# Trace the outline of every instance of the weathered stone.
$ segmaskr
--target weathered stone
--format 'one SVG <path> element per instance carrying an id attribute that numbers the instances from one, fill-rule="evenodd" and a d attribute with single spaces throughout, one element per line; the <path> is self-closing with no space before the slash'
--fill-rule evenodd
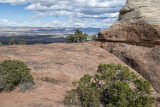
<path id="1" fill-rule="evenodd" d="M 95 43 L 94 44 L 109 51 L 111 53 L 112 53 L 118 57 L 124 62 L 130 66 L 138 72 L 146 79 L 150 81 L 155 89 L 160 93 L 160 79 L 159 81 L 160 75 L 160 23 L 160 5 L 160 0 L 127 0 L 127 2 L 125 6 L 121 9 L 118 20 L 109 28 L 104 30 L 99 33 L 98 38 L 98 39 L 101 43 L 101 46 L 99 42 Z M 135 46 L 138 45 L 140 46 Z M 154 48 L 157 47 L 159 48 Z"/>
<path id="2" fill-rule="evenodd" d="M 112 42 L 116 42 L 123 43 L 121 42 L 132 44 L 144 46 L 151 46 L 160 45 L 160 10 L 160 5 L 159 7 L 160 1 L 158 0 L 127 0 L 127 4 L 122 8 L 119 15 L 119 19 L 108 29 L 106 29 L 100 32 L 98 36 L 98 40 L 103 41 Z"/>
<path id="3" fill-rule="evenodd" d="M 30 45 L 26 46 L 21 45 L 15 46 L 4 46 L 0 47 L 0 62 L 5 60 L 12 59 L 21 60 L 25 62 L 29 67 L 32 71 L 30 72 L 32 73 L 36 84 L 35 88 L 24 93 L 20 92 L 17 90 L 15 90 L 10 93 L 0 93 L 0 107 L 31 107 L 35 106 L 48 107 L 64 107 L 66 106 L 61 103 L 63 101 L 64 95 L 65 97 L 67 91 L 76 88 L 72 85 L 72 81 L 80 79 L 84 74 L 89 74 L 93 75 L 97 70 L 97 68 L 100 63 L 104 63 L 108 64 L 112 63 L 117 64 L 123 64 L 121 65 L 128 66 L 120 60 L 115 56 L 104 50 L 105 49 L 98 48 L 89 44 L 85 43 L 68 44 L 62 43 L 53 43 L 55 44 L 37 45 Z M 132 72 L 137 72 L 130 68 Z"/>
<path id="4" fill-rule="evenodd" d="M 156 47 L 156 48 L 131 45 L 125 43 L 107 42 L 99 42 L 95 41 L 97 42 L 92 42 L 91 44 L 102 48 L 108 51 L 116 56 L 120 59 L 125 63 L 127 64 L 132 68 L 142 75 L 145 79 L 149 81 L 157 92 L 160 93 L 160 59 L 160 46 Z"/>
<path id="5" fill-rule="evenodd" d="M 127 1 L 126 5 L 122 8 L 120 12 L 118 21 L 122 24 L 141 23 L 144 24 L 156 25 L 160 25 L 160 10 L 159 12 L 160 8 L 160 0 L 127 0 Z"/>

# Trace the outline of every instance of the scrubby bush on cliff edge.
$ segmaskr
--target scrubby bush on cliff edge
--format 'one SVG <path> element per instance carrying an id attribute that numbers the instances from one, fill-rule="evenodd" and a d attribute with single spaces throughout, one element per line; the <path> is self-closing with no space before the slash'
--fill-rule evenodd
<path id="1" fill-rule="evenodd" d="M 9 91 L 13 90 L 16 86 L 21 85 L 21 88 L 23 84 L 24 85 L 23 87 L 27 86 L 25 87 L 28 88 L 34 85 L 34 81 L 32 75 L 30 74 L 30 70 L 22 61 L 14 60 L 6 60 L 0 63 L 0 91 Z"/>
<path id="2" fill-rule="evenodd" d="M 20 38 L 18 42 L 19 45 L 26 45 L 26 42 L 24 38 Z"/>
<path id="3" fill-rule="evenodd" d="M 70 34 L 70 35 L 66 37 L 66 42 L 68 43 L 72 43 L 83 42 L 87 41 L 88 34 L 84 33 L 83 35 L 83 32 L 78 29 L 77 28 L 74 34 Z"/>
<path id="4" fill-rule="evenodd" d="M 128 67 L 123 66 L 119 64 L 118 65 L 110 64 L 100 64 L 98 67 L 97 73 L 93 76 L 92 76 L 88 74 L 84 75 L 79 81 L 74 81 L 73 83 L 75 87 L 76 85 L 76 91 L 70 91 L 66 97 L 65 96 L 64 103 L 67 104 L 80 104 L 84 107 L 98 107 L 102 106 L 107 107 L 151 107 L 155 100 L 154 98 L 150 97 L 152 91 L 151 90 L 151 84 L 147 81 L 137 76 L 132 72 L 130 72 Z M 80 101 L 81 103 L 78 102 Z"/>
<path id="5" fill-rule="evenodd" d="M 4 43 L 0 42 L 0 46 L 3 46 L 3 44 Z"/>

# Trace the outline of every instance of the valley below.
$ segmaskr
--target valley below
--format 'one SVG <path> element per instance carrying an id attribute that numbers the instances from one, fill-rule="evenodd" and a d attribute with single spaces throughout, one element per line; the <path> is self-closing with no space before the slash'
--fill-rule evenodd
<path id="1" fill-rule="evenodd" d="M 93 102 L 96 106 L 95 102 L 99 100 L 99 105 L 103 106 L 103 104 L 118 107 L 117 104 L 128 107 L 133 106 L 137 103 L 138 107 L 160 107 L 160 34 L 160 19 L 159 17 L 160 13 L 159 9 L 160 0 L 127 0 L 126 5 L 123 6 L 119 13 L 118 19 L 107 29 L 99 28 L 89 28 L 45 27 L 0 27 L 0 62 L 7 60 L 22 60 L 31 70 L 31 74 L 33 75 L 35 83 L 34 87 L 26 91 L 22 92 L 19 87 L 8 93 L 4 92 L 0 92 L 0 107 L 66 107 L 63 102 L 66 95 L 69 90 L 75 91 L 76 87 L 73 86 L 72 82 L 79 79 L 86 74 L 92 75 L 85 78 L 82 83 L 78 82 L 81 85 L 79 89 L 81 92 L 76 92 L 76 93 L 84 95 L 84 97 L 75 96 L 81 100 L 87 101 L 89 102 L 87 107 L 93 106 Z M 123 70 L 128 68 L 142 79 L 137 81 L 134 79 L 130 85 L 128 78 L 131 80 L 136 78 L 136 75 L 132 76 L 126 73 L 122 73 Z M 118 66 L 114 68 L 101 67 L 97 68 L 99 64 L 120 64 L 127 67 L 122 68 Z M 16 45 L 16 40 L 20 40 L 21 37 L 27 43 Z M 97 71 L 98 68 L 98 74 L 92 79 L 96 82 L 89 83 Z M 100 89 L 96 87 L 104 88 L 102 92 L 98 93 Z M 153 102 L 146 97 L 153 97 Z M 12 44 L 8 42 L 14 37 Z M 112 75 L 108 74 L 109 70 L 112 70 Z M 115 70 L 120 71 L 120 74 L 116 74 Z M 88 41 L 88 34 L 90 38 L 93 41 Z M 130 87 L 136 91 L 131 91 L 128 87 Z M 103 78 L 105 81 L 96 81 Z M 84 106 L 82 101 L 79 106 Z M 115 85 L 111 85 L 108 80 Z M 112 90 L 115 86 L 117 90 Z M 147 87 L 152 88 L 152 92 Z M 68 107 L 78 107 L 73 105 Z M 91 101 L 94 97 L 96 100 Z M 101 73 L 105 75 L 99 76 Z M 118 82 L 115 78 L 119 78 Z M 82 92 L 88 92 L 90 90 L 88 94 Z M 68 101 L 72 103 L 72 99 Z M 93 98 L 89 99 L 91 95 Z M 106 75 L 109 77 L 106 79 Z M 111 89 L 111 92 L 107 90 Z M 116 98 L 113 101 L 112 98 Z"/>
<path id="2" fill-rule="evenodd" d="M 101 28 L 63 28 L 41 27 L 0 27 L 0 42 L 4 44 L 8 44 L 11 39 L 14 38 L 18 39 L 23 38 L 26 40 L 27 44 L 43 43 L 41 44 L 55 43 L 66 42 L 66 36 L 67 36 L 74 33 L 76 29 L 80 29 L 82 32 L 86 33 L 91 36 L 93 35 L 97 35 Z"/>

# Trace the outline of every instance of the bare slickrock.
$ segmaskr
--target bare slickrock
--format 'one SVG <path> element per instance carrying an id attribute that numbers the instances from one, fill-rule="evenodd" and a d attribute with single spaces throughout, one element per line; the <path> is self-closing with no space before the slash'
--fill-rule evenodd
<path id="1" fill-rule="evenodd" d="M 24 61 L 31 69 L 31 73 L 33 74 L 35 81 L 35 88 L 24 92 L 19 91 L 19 87 L 13 91 L 9 93 L 4 92 L 0 94 L 0 107 L 65 107 L 62 103 L 64 97 L 67 91 L 74 88 L 72 84 L 72 81 L 76 79 L 77 80 L 83 76 L 85 74 L 94 74 L 97 70 L 97 68 L 100 63 L 104 63 L 108 64 L 112 63 L 117 64 L 127 65 L 124 63 L 119 59 L 105 50 L 98 47 L 96 47 L 87 43 L 80 43 L 70 44 L 60 43 L 57 43 L 53 44 L 42 45 L 14 46 L 4 46 L 0 47 L 0 61 L 3 61 L 9 59 L 14 60 L 12 59 Z M 137 72 L 132 69 L 131 70 L 133 72 Z"/>

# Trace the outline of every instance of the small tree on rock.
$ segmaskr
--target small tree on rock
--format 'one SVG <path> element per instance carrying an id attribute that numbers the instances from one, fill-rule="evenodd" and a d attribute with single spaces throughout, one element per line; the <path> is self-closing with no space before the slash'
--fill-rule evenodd
<path id="1" fill-rule="evenodd" d="M 16 38 L 12 38 L 11 40 L 10 38 L 10 42 L 9 45 L 15 45 L 16 43 Z"/>
<path id="2" fill-rule="evenodd" d="M 20 38 L 20 40 L 18 42 L 19 45 L 26 45 L 26 42 L 24 38 Z"/>
<path id="3" fill-rule="evenodd" d="M 84 33 L 78 29 L 77 28 L 74 34 L 71 34 L 68 36 L 66 38 L 67 43 L 82 42 L 87 41 L 87 39 L 88 35 L 86 33 L 82 34 Z"/>
<path id="4" fill-rule="evenodd" d="M 3 44 L 4 43 L 0 42 L 0 46 L 3 46 Z"/>
<path id="5" fill-rule="evenodd" d="M 95 41 L 97 37 L 95 36 L 97 35 L 93 35 L 91 39 L 93 41 Z"/>
<path id="6" fill-rule="evenodd" d="M 78 29 L 77 28 L 74 35 L 75 37 L 75 41 L 78 42 L 79 42 L 83 40 L 83 35 L 82 31 L 81 31 Z"/>
<path id="7" fill-rule="evenodd" d="M 26 67 L 28 66 L 24 64 L 24 62 L 17 60 L 6 60 L 0 63 L 0 92 L 3 91 L 9 91 L 13 90 L 16 86 L 20 85 L 24 87 L 26 88 L 24 89 L 29 89 L 30 87 L 34 85 L 34 81 L 32 75 L 30 73 L 30 68 Z"/>
<path id="8" fill-rule="evenodd" d="M 151 107 L 155 100 L 154 98 L 150 97 L 152 91 L 151 90 L 151 84 L 147 81 L 141 78 L 140 78 L 132 72 L 130 72 L 128 67 L 123 66 L 119 64 L 118 65 L 110 64 L 100 64 L 98 67 L 97 73 L 96 74 L 92 76 L 88 74 L 84 75 L 79 81 L 75 81 L 74 80 L 73 85 L 77 87 L 75 92 L 77 96 L 78 97 L 68 97 L 67 95 L 67 98 L 75 98 L 73 99 L 67 100 L 70 101 L 81 101 L 82 106 L 85 107 L 101 107 L 99 106 L 106 107 Z M 73 103 L 76 104 L 75 102 Z"/>
<path id="9" fill-rule="evenodd" d="M 70 35 L 66 37 L 67 44 L 68 43 L 74 43 L 75 41 L 75 36 L 72 34 L 70 34 Z"/>

